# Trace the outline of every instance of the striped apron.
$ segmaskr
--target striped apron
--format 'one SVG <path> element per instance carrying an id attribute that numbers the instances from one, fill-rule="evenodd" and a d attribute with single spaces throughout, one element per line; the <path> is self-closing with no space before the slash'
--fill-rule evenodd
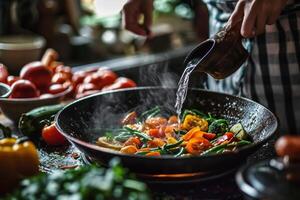
<path id="1" fill-rule="evenodd" d="M 228 78 L 223 80 L 215 80 L 211 77 L 207 77 L 207 84 L 208 89 L 238 95 L 245 96 L 254 100 L 264 105 L 274 112 L 278 117 L 280 121 L 280 134 L 300 134 L 300 41 L 300 3 L 298 0 L 288 1 L 284 10 L 275 24 L 266 27 L 265 33 L 245 42 L 245 46 L 250 53 L 250 56 L 246 63 L 236 72 Z M 204 0 L 207 5 L 210 12 L 210 34 L 213 35 L 224 26 L 235 6 L 236 1 L 232 0 Z"/>

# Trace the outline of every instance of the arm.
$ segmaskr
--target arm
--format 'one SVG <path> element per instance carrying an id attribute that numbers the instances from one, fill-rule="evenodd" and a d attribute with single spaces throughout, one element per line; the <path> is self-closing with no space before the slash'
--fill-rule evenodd
<path id="1" fill-rule="evenodd" d="M 232 26 L 236 24 L 241 21 L 242 21 L 241 27 L 240 31 L 242 36 L 247 38 L 257 36 L 265 31 L 265 26 L 274 24 L 286 4 L 287 0 L 239 0 L 228 22 Z"/>

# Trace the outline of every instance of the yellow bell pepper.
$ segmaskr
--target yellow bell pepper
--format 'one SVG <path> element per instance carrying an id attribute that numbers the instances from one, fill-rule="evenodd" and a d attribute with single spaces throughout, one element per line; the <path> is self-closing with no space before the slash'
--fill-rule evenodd
<path id="1" fill-rule="evenodd" d="M 32 176 L 38 173 L 39 169 L 39 159 L 37 150 L 33 143 L 29 141 L 24 141 L 13 138 L 5 138 L 0 140 L 0 194 L 4 193 L 12 189 L 16 186 L 21 179 Z"/>
<path id="2" fill-rule="evenodd" d="M 194 115 L 189 115 L 191 114 L 187 115 L 185 116 L 187 117 L 185 117 L 183 122 L 181 126 L 181 128 L 188 131 L 195 127 L 199 127 L 200 131 L 207 131 L 208 129 L 208 124 L 207 120 L 204 119 Z"/>

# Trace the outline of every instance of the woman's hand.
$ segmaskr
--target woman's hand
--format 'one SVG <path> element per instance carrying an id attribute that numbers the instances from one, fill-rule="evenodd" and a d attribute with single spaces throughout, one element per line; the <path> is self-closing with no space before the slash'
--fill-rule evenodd
<path id="1" fill-rule="evenodd" d="M 123 14 L 124 24 L 126 29 L 135 33 L 139 35 L 146 36 L 150 35 L 150 27 L 152 23 L 153 0 L 128 0 L 126 4 L 124 5 L 123 10 Z M 142 22 L 140 22 L 141 16 L 143 16 L 143 18 Z"/>
<path id="2" fill-rule="evenodd" d="M 261 34 L 265 31 L 265 26 L 274 24 L 286 4 L 287 0 L 239 0 L 228 22 L 231 27 L 240 22 L 242 22 L 240 31 L 242 36 L 247 38 L 255 36 Z"/>

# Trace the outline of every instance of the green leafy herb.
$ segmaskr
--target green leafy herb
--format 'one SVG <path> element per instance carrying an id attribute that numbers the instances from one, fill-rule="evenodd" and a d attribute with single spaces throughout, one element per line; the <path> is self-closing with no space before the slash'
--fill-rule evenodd
<path id="1" fill-rule="evenodd" d="M 40 200 L 57 199 L 61 200 L 68 199 L 87 199 L 91 200 L 106 199 L 115 199 L 113 200 L 130 199 L 135 200 L 142 199 L 149 200 L 150 198 L 149 192 L 147 186 L 143 183 L 137 180 L 125 169 L 120 165 L 118 160 L 112 160 L 108 169 L 94 166 L 85 166 L 78 169 L 74 169 L 63 172 L 64 171 L 57 171 L 50 175 L 44 174 L 23 180 L 20 185 L 20 186 L 15 192 L 3 198 L 6 200 Z"/>

